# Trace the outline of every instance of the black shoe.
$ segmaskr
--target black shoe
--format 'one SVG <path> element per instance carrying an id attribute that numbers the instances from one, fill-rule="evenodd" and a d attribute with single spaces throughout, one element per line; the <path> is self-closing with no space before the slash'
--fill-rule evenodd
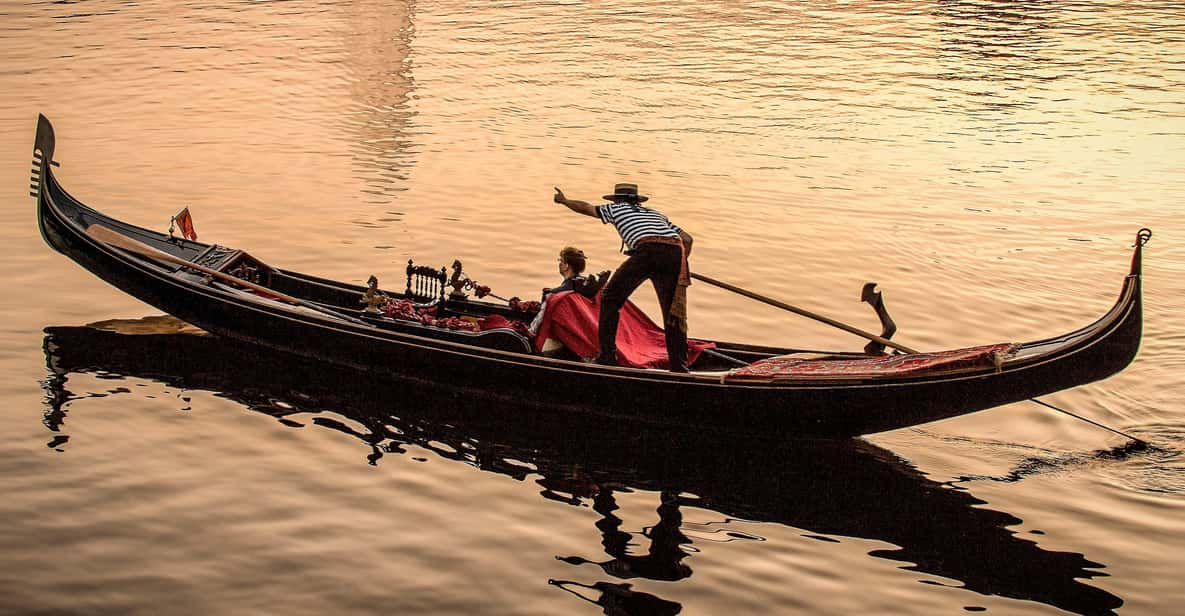
<path id="1" fill-rule="evenodd" d="M 603 353 L 594 358 L 592 362 L 593 364 L 609 366 L 616 366 L 618 365 L 615 352 L 611 352 L 609 353 Z"/>

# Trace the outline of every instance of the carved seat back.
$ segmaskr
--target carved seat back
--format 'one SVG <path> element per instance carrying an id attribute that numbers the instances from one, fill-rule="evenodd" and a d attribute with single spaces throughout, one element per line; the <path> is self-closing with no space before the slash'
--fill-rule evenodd
<path id="1" fill-rule="evenodd" d="M 413 260 L 409 259 L 407 267 L 407 286 L 405 292 L 406 298 L 417 303 L 427 303 L 434 304 L 445 300 L 445 291 L 448 280 L 447 268 L 436 269 L 428 266 L 420 266 L 414 265 Z"/>

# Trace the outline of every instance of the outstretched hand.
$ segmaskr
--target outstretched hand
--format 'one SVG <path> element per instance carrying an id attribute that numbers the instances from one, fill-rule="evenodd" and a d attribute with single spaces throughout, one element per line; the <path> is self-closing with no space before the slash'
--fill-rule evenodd
<path id="1" fill-rule="evenodd" d="M 555 187 L 555 194 L 553 198 L 555 202 L 563 205 L 575 212 L 589 216 L 596 217 L 598 216 L 596 208 L 584 201 L 573 199 L 568 199 L 558 187 Z"/>

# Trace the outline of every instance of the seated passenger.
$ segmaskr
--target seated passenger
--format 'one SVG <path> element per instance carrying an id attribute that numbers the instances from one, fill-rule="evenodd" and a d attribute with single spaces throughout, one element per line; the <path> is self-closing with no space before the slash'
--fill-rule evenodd
<path id="1" fill-rule="evenodd" d="M 541 301 L 546 301 L 547 296 L 557 292 L 575 290 L 582 287 L 587 280 L 582 274 L 585 269 L 587 261 L 586 257 L 582 251 L 568 245 L 560 251 L 558 261 L 558 270 L 563 279 L 561 284 L 555 287 L 543 289 Z"/>
<path id="2" fill-rule="evenodd" d="M 567 246 L 560 251 L 558 259 L 558 270 L 563 279 L 557 287 L 543 288 L 540 309 L 528 327 L 533 335 L 542 323 L 547 304 L 547 298 L 551 295 L 565 291 L 576 291 L 591 297 L 602 286 L 607 276 L 607 272 L 600 276 L 586 277 L 583 274 L 587 263 L 587 259 L 583 252 L 575 247 Z M 561 344 L 553 340 L 542 349 L 543 354 L 555 356 L 562 355 L 564 350 Z"/>

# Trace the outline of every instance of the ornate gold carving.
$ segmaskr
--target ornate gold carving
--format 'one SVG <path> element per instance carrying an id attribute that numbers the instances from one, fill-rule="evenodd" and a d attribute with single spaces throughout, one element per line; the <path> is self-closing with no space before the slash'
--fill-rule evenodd
<path id="1" fill-rule="evenodd" d="M 449 299 L 460 300 L 466 300 L 468 297 L 464 290 L 470 281 L 467 275 L 462 272 L 462 263 L 458 260 L 454 260 L 452 267 L 453 272 L 448 284 L 453 290 L 449 295 Z"/>
<path id="2" fill-rule="evenodd" d="M 380 309 L 387 300 L 387 296 L 378 290 L 378 278 L 372 274 L 367 281 L 368 287 L 359 302 L 360 303 L 366 305 L 365 312 L 371 314 L 382 314 Z"/>

